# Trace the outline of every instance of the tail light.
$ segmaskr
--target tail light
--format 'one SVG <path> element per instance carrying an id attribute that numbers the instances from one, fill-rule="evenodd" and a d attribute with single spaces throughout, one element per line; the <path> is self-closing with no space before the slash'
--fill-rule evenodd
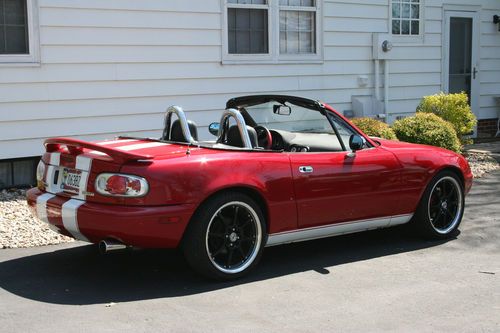
<path id="1" fill-rule="evenodd" d="M 108 196 L 131 197 L 140 197 L 147 194 L 149 186 L 146 180 L 141 177 L 130 175 L 110 173 L 104 173 L 97 176 L 95 183 L 95 187 L 97 192 L 102 195 Z"/>
<path id="2" fill-rule="evenodd" d="M 45 163 L 41 160 L 40 160 L 37 166 L 36 172 L 37 188 L 41 190 L 44 190 L 45 188 L 44 178 L 46 169 L 46 167 Z"/>
<path id="3" fill-rule="evenodd" d="M 40 160 L 37 166 L 36 173 L 36 178 L 38 182 L 41 182 L 43 179 L 45 171 L 45 163 L 41 160 Z"/>

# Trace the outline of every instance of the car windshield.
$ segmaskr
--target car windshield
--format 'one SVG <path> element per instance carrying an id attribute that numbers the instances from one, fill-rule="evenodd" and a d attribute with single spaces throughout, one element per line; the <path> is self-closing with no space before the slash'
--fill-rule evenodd
<path id="1" fill-rule="evenodd" d="M 326 117 L 317 111 L 298 106 L 287 102 L 285 105 L 290 107 L 289 112 L 279 112 L 275 109 L 281 105 L 279 102 L 272 101 L 265 103 L 246 107 L 245 109 L 257 125 L 263 126 L 269 129 L 282 130 L 293 132 L 324 133 L 334 134 L 333 129 Z"/>

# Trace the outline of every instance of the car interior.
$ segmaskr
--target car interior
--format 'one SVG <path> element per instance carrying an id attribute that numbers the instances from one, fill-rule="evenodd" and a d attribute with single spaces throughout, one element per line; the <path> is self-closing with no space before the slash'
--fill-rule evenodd
<path id="1" fill-rule="evenodd" d="M 206 141 L 198 142 L 198 129 L 196 124 L 190 120 L 186 120 L 192 139 L 202 146 L 223 149 L 240 149 L 265 150 L 295 152 L 332 152 L 345 151 L 349 144 L 350 136 L 356 133 L 344 125 L 341 129 L 335 129 L 335 133 L 320 133 L 296 131 L 291 131 L 263 126 L 258 124 L 247 111 L 244 105 L 235 107 L 230 109 L 236 111 L 242 116 L 239 120 L 233 115 L 227 114 L 228 109 L 225 110 L 221 119 L 221 123 L 218 123 L 220 130 L 211 133 L 218 136 L 215 141 Z M 169 123 L 166 126 L 164 134 L 161 140 L 186 143 L 190 143 L 185 134 L 181 121 L 181 117 L 172 122 L 170 127 L 170 115 L 167 114 Z M 276 101 L 269 99 L 276 103 L 273 107 L 275 113 L 283 107 L 287 108 L 289 114 L 292 112 L 290 107 L 285 105 L 285 101 L 281 100 Z M 244 135 L 248 135 L 249 148 L 245 143 L 246 139 Z M 339 142 L 339 136 L 343 142 Z M 239 129 L 246 128 L 246 131 Z M 314 112 L 318 110 L 310 110 Z M 185 115 L 181 116 L 185 119 Z M 327 118 L 329 117 L 323 113 Z"/>

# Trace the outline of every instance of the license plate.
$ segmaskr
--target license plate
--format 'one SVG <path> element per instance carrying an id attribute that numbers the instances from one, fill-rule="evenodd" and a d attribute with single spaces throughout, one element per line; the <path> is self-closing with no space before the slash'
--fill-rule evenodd
<path id="1" fill-rule="evenodd" d="M 63 174 L 61 186 L 62 190 L 73 193 L 78 194 L 80 190 L 80 182 L 82 174 L 83 173 L 79 170 L 64 168 L 63 170 Z"/>

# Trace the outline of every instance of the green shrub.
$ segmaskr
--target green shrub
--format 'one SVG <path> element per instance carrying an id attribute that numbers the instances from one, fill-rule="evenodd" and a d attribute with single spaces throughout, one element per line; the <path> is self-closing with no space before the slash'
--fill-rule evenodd
<path id="1" fill-rule="evenodd" d="M 417 108 L 417 112 L 432 113 L 451 123 L 455 130 L 461 143 L 463 144 L 470 143 L 471 140 L 466 138 L 466 135 L 473 131 L 473 129 L 477 122 L 476 118 L 471 109 L 468 103 L 468 97 L 466 93 L 447 94 L 441 93 L 424 97 Z"/>
<path id="2" fill-rule="evenodd" d="M 460 152 L 461 148 L 460 142 L 452 125 L 436 115 L 431 113 L 417 113 L 415 116 L 402 119 L 395 122 L 392 127 L 399 140 L 414 143 L 426 144 L 445 148 L 456 152 Z"/>
<path id="3" fill-rule="evenodd" d="M 351 120 L 356 126 L 369 136 L 379 137 L 384 139 L 397 140 L 397 138 L 393 130 L 385 123 L 372 118 L 363 117 L 361 118 L 355 118 Z"/>

